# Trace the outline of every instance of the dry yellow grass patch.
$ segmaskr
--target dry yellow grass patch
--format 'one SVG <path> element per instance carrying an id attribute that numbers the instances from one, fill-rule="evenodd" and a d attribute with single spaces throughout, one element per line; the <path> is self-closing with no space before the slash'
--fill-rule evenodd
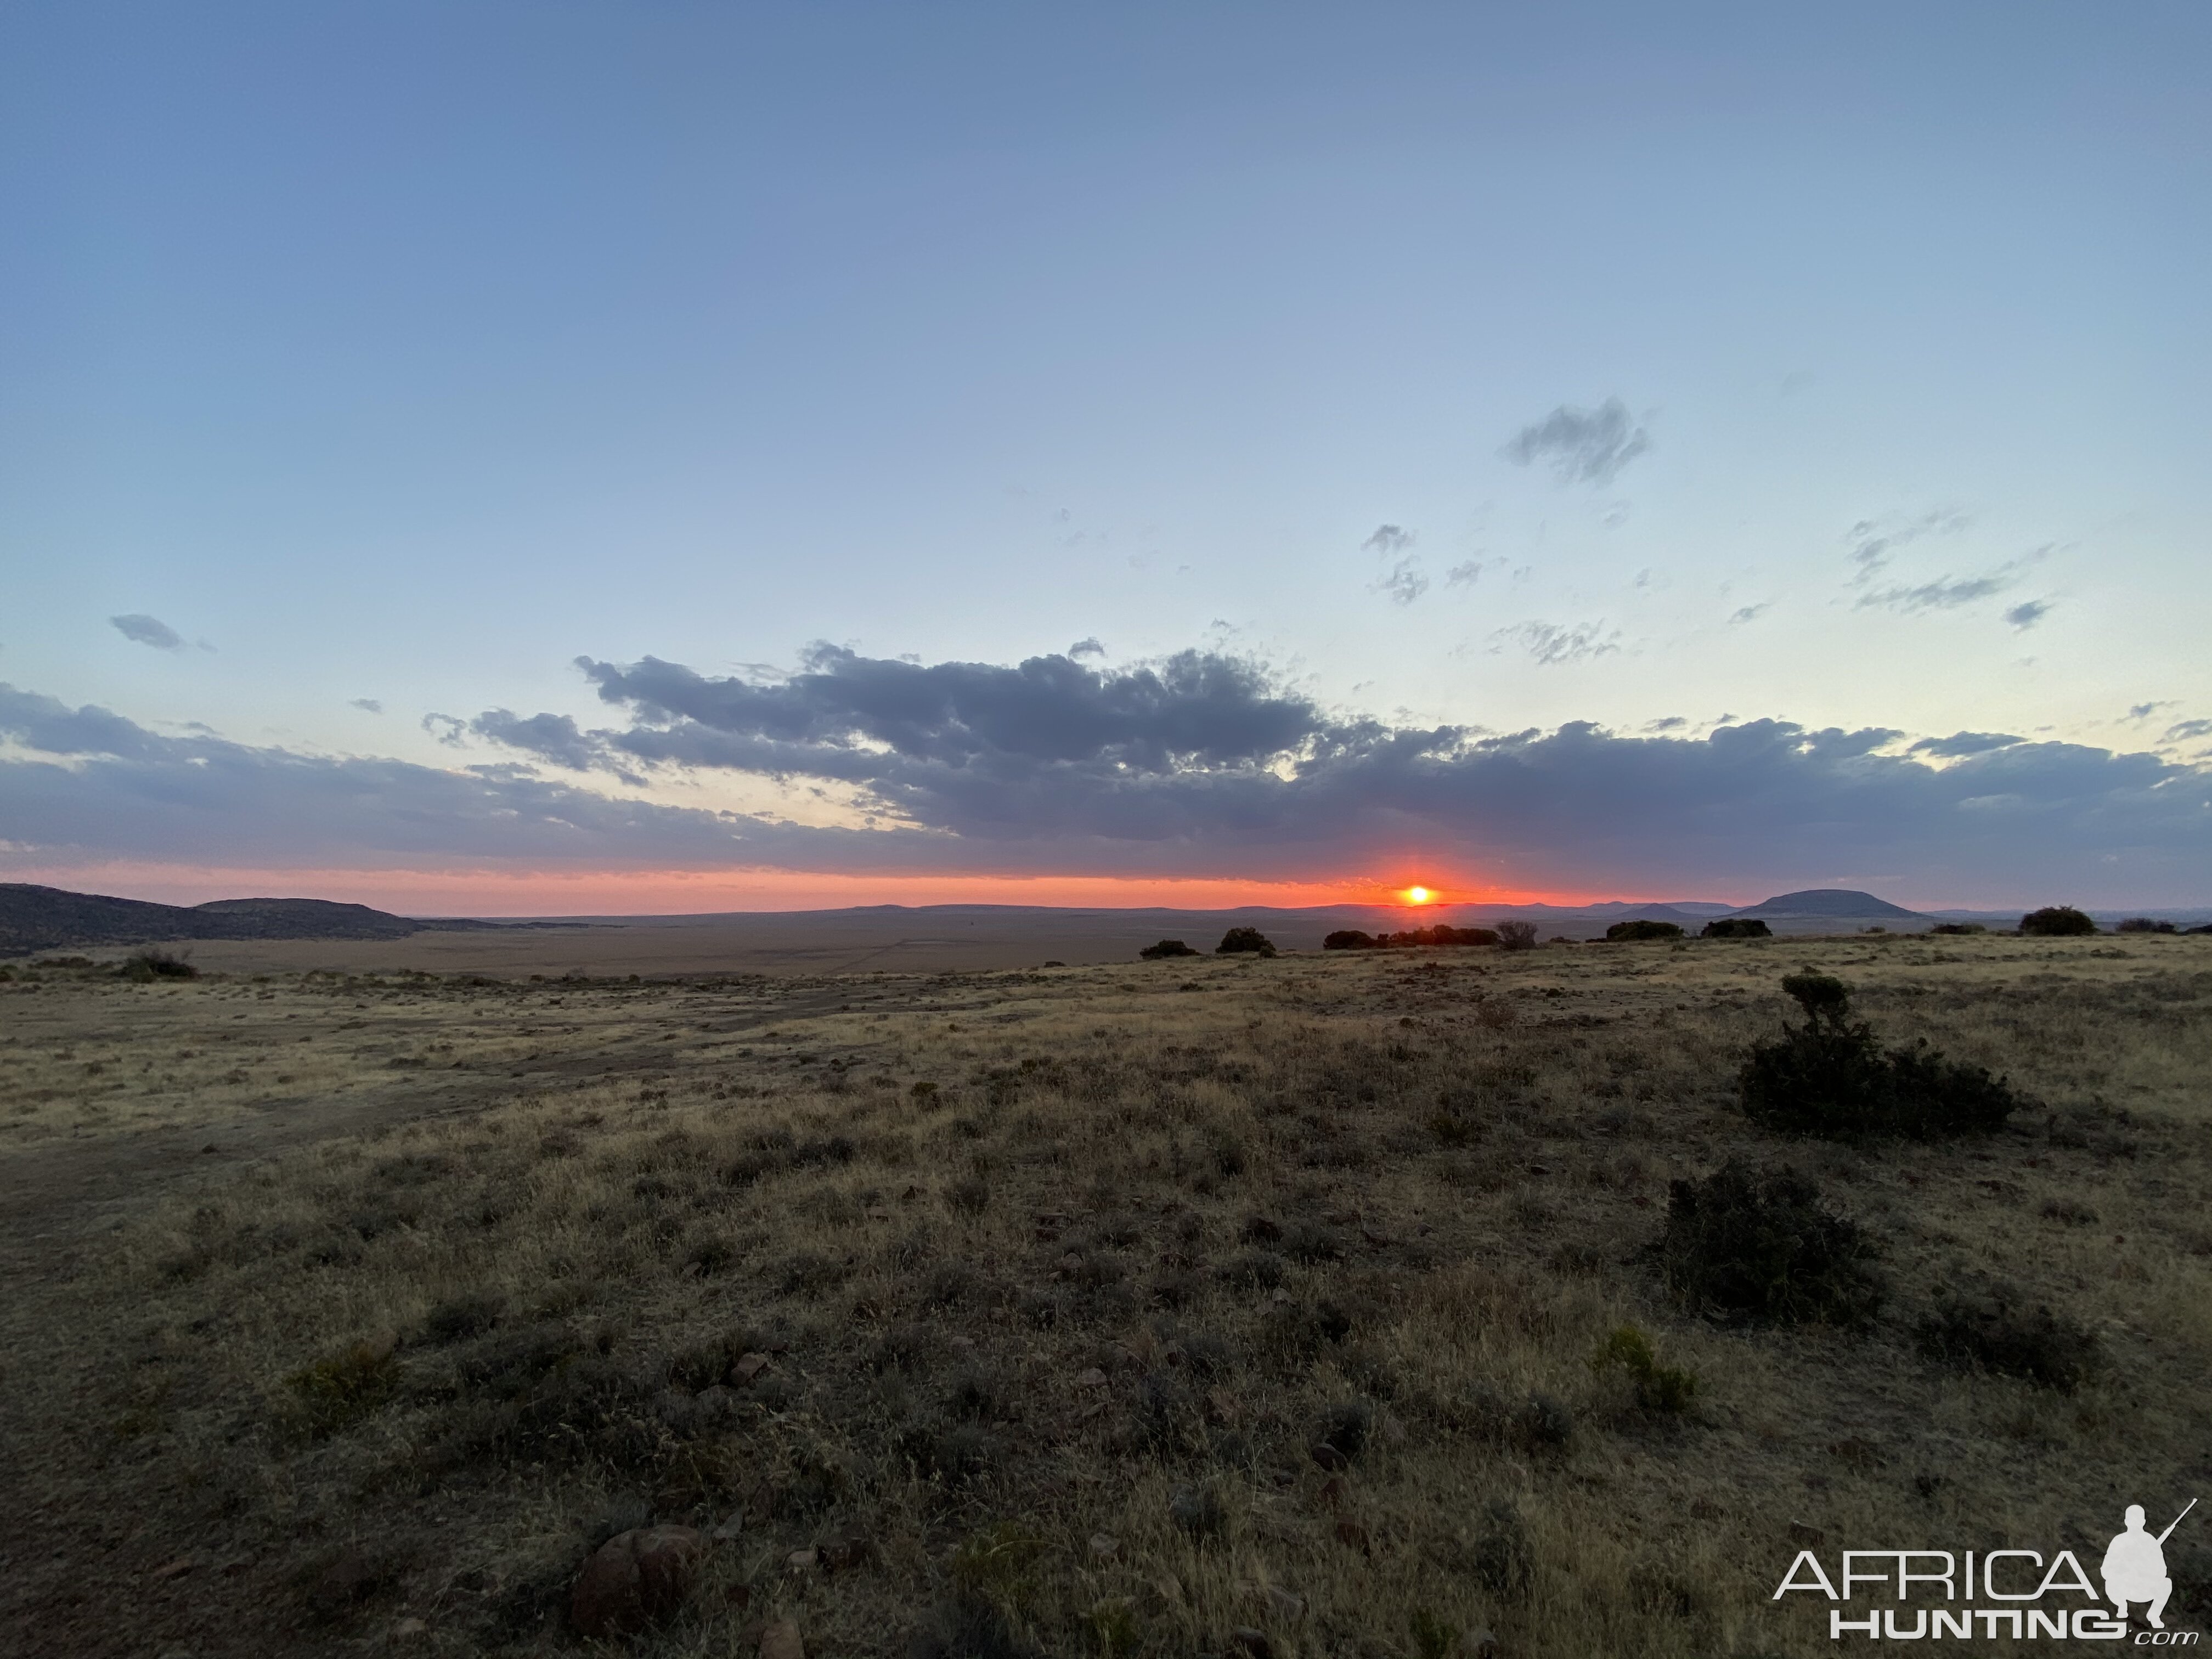
<path id="1" fill-rule="evenodd" d="M 120 1132 L 125 1105 L 78 1081 L 94 1054 L 119 1073 L 223 1039 L 273 1073 L 282 1036 L 330 1067 L 330 1090 L 474 1091 L 472 1109 L 185 1176 L 9 1310 L 5 1449 L 29 1493 L 7 1519 L 16 1629 L 74 1652 L 350 1650 L 417 1618 L 424 1651 L 538 1652 L 562 1647 L 565 1589 L 599 1536 L 647 1519 L 718 1529 L 688 1613 L 641 1646 L 669 1656 L 739 1651 L 763 1616 L 795 1617 L 817 1655 L 921 1652 L 1225 1654 L 1246 1629 L 1280 1656 L 1443 1655 L 1486 1630 L 1512 1656 L 1826 1652 L 1825 1607 L 1771 1601 L 1798 1524 L 1844 1546 L 2095 1547 L 2127 1501 L 2162 1502 L 2205 1471 L 2212 1237 L 2205 1224 L 2212 942 L 1987 939 L 1429 952 L 764 986 L 337 981 L 9 986 L 10 1080 L 40 1091 L 18 1157 Z M 1804 963 L 1843 974 L 1881 1030 L 2003 1070 L 2039 1103 L 1992 1139 L 1898 1149 L 1786 1142 L 1752 1130 L 1733 1107 L 1743 1045 L 1781 1024 L 1780 972 Z M 1675 1305 L 1650 1257 L 1674 1181 L 1737 1156 L 1804 1170 L 1882 1243 L 1891 1303 L 1872 1330 L 1723 1327 Z M 1911 1336 L 1941 1290 L 1992 1274 L 2097 1330 L 2108 1364 L 2074 1395 L 1936 1366 Z M 1626 1324 L 1696 1384 L 1686 1410 L 1656 1407 L 1601 1350 Z M 2212 1557 L 2179 1534 L 2168 1550 L 2191 1625 L 2212 1589 Z M 237 1128 L 237 1103 L 179 1085 L 159 1109 Z"/>

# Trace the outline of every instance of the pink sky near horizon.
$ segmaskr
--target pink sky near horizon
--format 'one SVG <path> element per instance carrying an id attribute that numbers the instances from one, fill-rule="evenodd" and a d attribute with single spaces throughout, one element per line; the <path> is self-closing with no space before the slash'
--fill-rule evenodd
<path id="1" fill-rule="evenodd" d="M 1456 885 L 1435 874 L 1306 882 L 1198 878 L 909 874 L 833 874 L 793 871 L 587 871 L 260 869 L 113 861 L 94 865 L 0 868 L 0 879 L 175 904 L 248 896 L 312 897 L 359 903 L 403 914 L 498 916 L 644 915 L 823 909 L 881 904 L 986 903 L 1085 908 L 1220 908 L 1249 905 L 1294 908 L 1342 903 L 1403 904 L 1407 884 L 1426 882 L 1434 904 L 1542 902 L 1574 904 L 1625 896 Z"/>

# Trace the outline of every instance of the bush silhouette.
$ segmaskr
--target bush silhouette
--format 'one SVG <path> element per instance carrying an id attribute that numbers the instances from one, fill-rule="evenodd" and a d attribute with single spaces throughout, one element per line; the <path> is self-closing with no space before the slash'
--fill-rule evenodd
<path id="1" fill-rule="evenodd" d="M 1504 951 L 1516 951 L 1534 949 L 1538 942 L 1537 928 L 1534 923 L 1520 920 L 1509 920 L 1500 923 L 1497 930 L 1498 943 Z"/>
<path id="2" fill-rule="evenodd" d="M 1706 923 L 1700 931 L 1700 937 L 1729 939 L 1769 938 L 1772 936 L 1771 928 L 1764 920 L 1757 918 L 1719 918 Z"/>
<path id="3" fill-rule="evenodd" d="M 1153 945 L 1142 948 L 1139 954 L 1142 959 L 1153 960 L 1182 957 L 1194 957 L 1203 954 L 1181 940 L 1164 939 Z"/>
<path id="4" fill-rule="evenodd" d="M 2080 1323 L 2043 1307 L 2024 1309 L 2017 1289 L 1999 1284 L 1978 1297 L 1948 1293 L 1939 1297 L 1934 1314 L 1922 1322 L 1916 1331 L 1921 1350 L 1930 1358 L 1960 1369 L 1979 1369 L 2020 1377 L 2063 1393 L 2071 1393 L 2101 1367 L 2101 1352 L 2095 1334 Z"/>
<path id="5" fill-rule="evenodd" d="M 1332 932 L 1323 940 L 1323 950 L 1371 949 L 1378 947 L 1382 942 L 1364 930 L 1346 929 Z"/>
<path id="6" fill-rule="evenodd" d="M 2025 915 L 2021 922 L 2019 931 L 2024 934 L 2041 936 L 2080 936 L 2095 934 L 2098 930 L 2093 920 L 2080 909 L 2069 906 L 2055 906 L 2044 908 Z"/>
<path id="7" fill-rule="evenodd" d="M 1960 936 L 1984 933 L 1987 930 L 1985 925 L 1978 923 L 1939 923 L 1929 930 L 1931 934 Z"/>
<path id="8" fill-rule="evenodd" d="M 1705 1181 L 1673 1182 L 1659 1253 L 1668 1283 L 1676 1294 L 1702 1310 L 1769 1322 L 1824 1322 L 1844 1327 L 1863 1324 L 1880 1311 L 1886 1287 L 1872 1264 L 1875 1249 L 1856 1224 L 1825 1208 L 1815 1183 L 1789 1169 L 1763 1175 L 1735 1158 Z"/>
<path id="9" fill-rule="evenodd" d="M 1983 1067 L 1951 1060 L 1921 1046 L 1884 1050 L 1867 1023 L 1851 1019 L 1848 989 L 1840 980 L 1819 973 L 1785 975 L 1782 987 L 1803 1009 L 1807 1022 L 1775 1041 L 1755 1043 L 1738 1076 L 1739 1100 L 1747 1115 L 1766 1128 L 1840 1139 L 1895 1137 L 1923 1139 L 1995 1131 L 2021 1103 L 2008 1084 Z"/>
<path id="10" fill-rule="evenodd" d="M 1684 929 L 1678 924 L 1660 921 L 1640 918 L 1617 922 L 1607 927 L 1605 937 L 1608 942 L 1620 942 L 1667 939 L 1679 939 L 1684 937 Z"/>
<path id="11" fill-rule="evenodd" d="M 1230 928 L 1216 948 L 1215 954 L 1255 954 L 1270 957 L 1276 954 L 1275 946 L 1257 929 L 1249 926 Z"/>
<path id="12" fill-rule="evenodd" d="M 2174 922 L 2144 917 L 2125 919 L 2118 924 L 2115 932 L 2121 933 L 2176 933 L 2179 929 Z"/>
<path id="13" fill-rule="evenodd" d="M 119 976 L 138 982 L 146 982 L 160 978 L 197 979 L 199 971 L 188 958 L 158 948 L 149 948 L 134 952 L 117 970 Z"/>
<path id="14" fill-rule="evenodd" d="M 1593 1371 L 1600 1375 L 1616 1368 L 1626 1371 L 1634 1387 L 1639 1405 L 1648 1411 L 1670 1416 L 1687 1411 L 1697 1392 L 1697 1378 L 1689 1370 L 1661 1364 L 1648 1335 L 1634 1325 L 1623 1325 L 1612 1332 L 1589 1362 Z"/>

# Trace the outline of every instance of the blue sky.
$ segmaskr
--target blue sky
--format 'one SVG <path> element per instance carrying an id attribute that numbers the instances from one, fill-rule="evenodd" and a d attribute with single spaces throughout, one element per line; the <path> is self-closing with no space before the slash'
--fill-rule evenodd
<path id="1" fill-rule="evenodd" d="M 768 870 L 878 882 L 965 874 L 1382 883 L 1430 869 L 1471 890 L 1586 891 L 1850 878 L 1927 903 L 2055 884 L 2090 898 L 2212 902 L 2202 758 L 2212 739 L 2207 308 L 2212 15 L 2196 7 L 1673 8 L 561 5 L 17 6 L 1 22 L 0 683 L 274 767 L 362 763 L 435 792 L 435 773 L 749 818 L 629 830 L 567 854 L 429 831 L 364 842 L 305 812 L 278 838 L 238 799 L 198 800 L 206 846 L 186 855 L 151 775 L 70 798 L 115 752 L 37 749 L 24 714 L 0 753 L 0 872 L 226 891 L 227 871 L 501 872 L 522 908 L 532 872 Z M 1466 806 L 1387 801 L 1395 820 L 1251 842 L 1212 823 L 1143 845 L 1065 826 L 988 832 L 819 755 L 715 762 L 516 746 L 488 710 L 616 732 L 669 714 L 608 702 L 575 664 L 660 661 L 749 684 L 801 670 L 819 642 L 866 661 L 1012 665 L 1090 641 L 1073 661 L 1109 687 L 1188 651 L 1262 671 L 1265 696 L 1315 708 L 1295 752 L 1161 760 L 1144 787 L 1253 766 L 1293 784 L 1324 730 L 1454 731 L 1459 747 L 1589 721 L 1697 775 L 1711 732 L 1753 721 L 1887 733 L 1865 762 L 1955 768 L 1917 740 L 1990 732 L 2056 777 L 2090 751 L 2155 757 L 2142 799 L 1954 787 L 1953 800 L 2012 800 L 2011 861 L 1937 830 L 1853 861 L 1819 827 L 1860 821 L 1784 788 L 1724 848 L 1688 819 L 1659 819 L 1634 859 L 1593 832 L 1578 789 L 1521 843 Z M 930 846 L 808 844 L 793 823 L 850 836 L 872 816 Z M 808 741 L 900 750 L 856 726 Z"/>

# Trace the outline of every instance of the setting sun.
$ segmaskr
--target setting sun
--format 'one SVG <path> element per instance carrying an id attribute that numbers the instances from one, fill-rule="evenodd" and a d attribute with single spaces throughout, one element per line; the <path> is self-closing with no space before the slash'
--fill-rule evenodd
<path id="1" fill-rule="evenodd" d="M 1408 902 L 1414 905 L 1419 905 L 1427 903 L 1431 896 L 1430 890 L 1423 886 L 1415 885 L 1407 890 L 1407 898 Z"/>

